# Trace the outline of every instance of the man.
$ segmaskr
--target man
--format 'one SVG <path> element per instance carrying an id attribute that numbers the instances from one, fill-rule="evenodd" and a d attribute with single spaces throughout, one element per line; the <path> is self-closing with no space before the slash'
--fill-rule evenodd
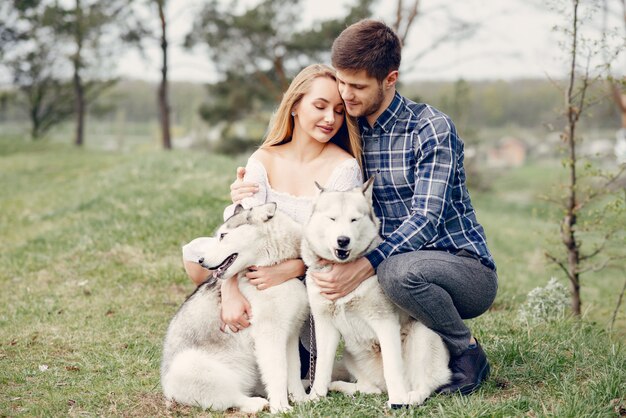
<path id="1" fill-rule="evenodd" d="M 374 177 L 374 209 L 381 222 L 381 234 L 384 240 L 374 251 L 351 263 L 334 265 L 329 273 L 317 273 L 314 277 L 326 298 L 335 300 L 350 293 L 364 280 L 376 272 L 383 290 L 394 303 L 440 335 L 451 353 L 450 367 L 453 373 L 452 382 L 437 391 L 441 393 L 473 393 L 489 375 L 489 364 L 484 352 L 462 320 L 483 314 L 492 305 L 497 289 L 496 266 L 486 244 L 483 228 L 477 221 L 466 186 L 463 162 L 463 145 L 450 118 L 431 106 L 412 102 L 396 92 L 401 56 L 401 42 L 393 30 L 380 21 L 365 19 L 346 28 L 333 43 L 331 58 L 337 73 L 339 91 L 345 103 L 348 114 L 358 118 L 363 144 L 363 162 L 364 178 Z M 235 189 L 242 186 L 236 181 Z"/>

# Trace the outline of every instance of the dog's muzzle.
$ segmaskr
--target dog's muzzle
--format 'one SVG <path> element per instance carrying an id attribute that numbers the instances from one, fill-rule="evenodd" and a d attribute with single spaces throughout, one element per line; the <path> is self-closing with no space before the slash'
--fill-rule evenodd
<path id="1" fill-rule="evenodd" d="M 210 266 L 206 264 L 204 258 L 201 258 L 198 262 L 202 267 L 213 271 L 213 277 L 217 279 L 221 277 L 226 270 L 231 266 L 238 257 L 238 253 L 233 253 L 227 257 L 224 261 L 217 266 Z"/>
<path id="2" fill-rule="evenodd" d="M 336 258 L 342 261 L 347 260 L 350 255 L 351 250 L 338 249 L 340 248 L 334 250 L 334 254 Z"/>
<path id="3" fill-rule="evenodd" d="M 342 261 L 346 260 L 350 254 L 350 249 L 346 248 L 350 246 L 350 238 L 346 236 L 338 236 L 336 241 L 338 248 L 335 249 L 334 252 L 336 258 Z"/>

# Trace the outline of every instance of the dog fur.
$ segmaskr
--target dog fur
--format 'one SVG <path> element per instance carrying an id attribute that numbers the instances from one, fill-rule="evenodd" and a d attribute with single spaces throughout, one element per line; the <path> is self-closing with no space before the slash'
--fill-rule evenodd
<path id="1" fill-rule="evenodd" d="M 290 410 L 288 397 L 298 402 L 307 399 L 300 377 L 300 363 L 298 351 L 299 332 L 309 312 L 305 286 L 300 280 L 292 279 L 280 285 L 259 291 L 244 277 L 248 267 L 253 265 L 264 266 L 299 257 L 302 227 L 278 210 L 273 202 L 245 210 L 240 205 L 233 215 L 217 231 L 213 245 L 205 254 L 202 265 L 215 272 L 183 304 L 170 322 L 164 342 L 161 370 L 161 382 L 166 400 L 218 410 L 237 408 L 246 413 L 254 413 L 265 408 L 268 403 L 272 412 Z M 220 279 L 231 277 L 238 273 L 239 288 L 252 306 L 251 326 L 236 333 L 220 331 Z"/>
<path id="2" fill-rule="evenodd" d="M 449 353 L 440 337 L 421 323 L 411 318 L 388 299 L 384 294 L 375 275 L 365 280 L 351 293 L 333 302 L 325 298 L 311 276 L 312 271 L 326 271 L 329 267 L 319 260 L 329 260 L 335 263 L 345 263 L 357 259 L 375 248 L 381 242 L 378 234 L 379 222 L 372 209 L 372 178 L 362 187 L 346 192 L 331 191 L 322 189 L 314 204 L 312 216 L 305 227 L 302 245 L 302 258 L 309 268 L 306 279 L 308 296 L 315 323 L 317 347 L 317 362 L 315 378 L 310 397 L 314 400 L 327 395 L 328 390 L 336 390 L 347 394 L 388 392 L 389 404 L 420 405 L 440 386 L 448 383 L 451 373 L 448 367 Z M 343 360 L 355 382 L 336 381 L 331 383 L 331 371 L 340 336 L 344 337 L 345 347 Z"/>

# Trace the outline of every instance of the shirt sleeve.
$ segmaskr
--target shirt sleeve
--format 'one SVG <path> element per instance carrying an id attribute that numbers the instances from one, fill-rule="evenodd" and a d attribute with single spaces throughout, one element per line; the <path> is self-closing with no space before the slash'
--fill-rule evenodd
<path id="1" fill-rule="evenodd" d="M 363 185 L 363 177 L 361 168 L 356 159 L 352 158 L 351 159 L 341 163 L 337 168 L 337 173 L 333 177 L 333 181 L 326 186 L 330 189 L 340 191 L 347 191 Z"/>
<path id="2" fill-rule="evenodd" d="M 440 116 L 426 121 L 418 131 L 413 133 L 413 142 L 415 147 L 416 163 L 414 170 L 415 185 L 411 202 L 411 215 L 376 248 L 365 256 L 375 268 L 390 255 L 418 250 L 434 238 L 447 210 L 453 187 L 453 178 L 457 165 L 457 149 L 460 145 L 455 128 L 451 121 L 445 116 Z"/>
<path id="3" fill-rule="evenodd" d="M 244 181 L 247 182 L 257 183 L 259 187 L 258 191 L 252 196 L 243 199 L 241 203 L 245 209 L 267 203 L 267 186 L 268 188 L 267 175 L 264 166 L 258 161 L 250 157 L 245 168 L 246 172 L 244 176 Z M 228 218 L 233 215 L 236 204 L 233 203 L 225 208 L 223 215 L 225 221 Z"/>

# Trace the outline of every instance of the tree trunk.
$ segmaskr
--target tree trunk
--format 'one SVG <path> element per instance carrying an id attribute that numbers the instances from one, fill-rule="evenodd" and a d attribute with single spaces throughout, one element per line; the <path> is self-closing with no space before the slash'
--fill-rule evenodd
<path id="1" fill-rule="evenodd" d="M 84 87 L 81 80 L 80 73 L 82 62 L 82 40 L 83 36 L 82 29 L 82 8 L 80 0 L 76 0 L 75 13 L 75 33 L 74 33 L 76 44 L 76 53 L 73 60 L 74 67 L 73 82 L 75 97 L 75 113 L 76 121 L 75 140 L 74 142 L 76 146 L 82 146 L 84 142 L 84 120 L 86 104 L 85 103 L 85 98 Z"/>
<path id="2" fill-rule="evenodd" d="M 39 138 L 40 134 L 39 108 L 38 103 L 33 103 L 36 99 L 31 97 L 30 111 L 31 127 L 31 139 L 36 140 Z"/>
<path id="3" fill-rule="evenodd" d="M 576 235 L 577 213 L 579 205 L 576 192 L 578 179 L 576 169 L 577 158 L 576 147 L 576 129 L 581 109 L 576 107 L 574 103 L 575 97 L 574 89 L 576 77 L 576 70 L 578 22 L 578 0 L 574 0 L 571 59 L 568 90 L 565 103 L 567 112 L 568 124 L 566 135 L 567 146 L 569 153 L 568 167 L 569 173 L 569 178 L 567 202 L 565 209 L 566 213 L 561 228 L 562 240 L 567 252 L 567 269 L 570 282 L 572 311 L 574 315 L 580 316 L 581 312 L 580 283 L 580 243 Z"/>
<path id="4" fill-rule="evenodd" d="M 170 110 L 168 98 L 168 84 L 167 73 L 168 69 L 167 64 L 167 50 L 168 44 L 166 34 L 166 20 L 164 12 L 164 0 L 157 0 L 161 26 L 161 45 L 163 61 L 162 62 L 162 79 L 158 91 L 158 101 L 162 135 L 162 143 L 164 149 L 169 150 L 172 148 L 170 132 Z"/>
<path id="5" fill-rule="evenodd" d="M 76 146 L 82 146 L 84 142 L 84 125 L 85 105 L 84 88 L 80 77 L 79 70 L 75 65 L 73 80 L 75 95 L 75 113 L 76 121 L 75 140 L 74 142 Z"/>

